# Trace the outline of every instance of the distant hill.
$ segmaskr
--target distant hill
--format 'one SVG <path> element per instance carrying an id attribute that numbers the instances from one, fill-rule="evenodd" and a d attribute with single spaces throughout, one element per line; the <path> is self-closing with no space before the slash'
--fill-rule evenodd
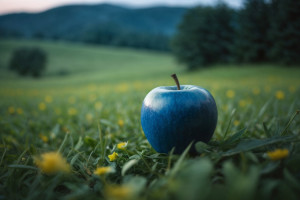
<path id="1" fill-rule="evenodd" d="M 107 4 L 101 4 L 97 5 L 74 5 L 58 7 L 39 13 L 21 13 L 9 14 L 0 16 L 0 37 L 17 37 L 34 38 L 57 39 L 80 41 L 92 43 L 104 44 L 120 46 L 127 46 L 152 48 L 150 43 L 161 43 L 158 45 L 167 45 L 167 41 L 170 36 L 174 34 L 177 25 L 188 8 L 181 7 L 167 7 L 163 6 L 144 8 L 131 8 Z M 163 49 L 166 47 L 156 47 L 155 45 L 154 49 Z"/>

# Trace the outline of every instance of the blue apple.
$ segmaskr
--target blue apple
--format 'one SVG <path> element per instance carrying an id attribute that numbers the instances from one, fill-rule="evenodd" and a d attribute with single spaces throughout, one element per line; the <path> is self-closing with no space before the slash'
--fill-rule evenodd
<path id="1" fill-rule="evenodd" d="M 216 104 L 214 99 L 210 92 L 203 88 L 192 85 L 179 85 L 176 75 L 172 75 L 176 82 L 177 86 L 166 86 L 158 87 L 150 91 L 144 99 L 141 111 L 141 124 L 146 137 L 153 148 L 160 153 L 168 153 L 175 146 L 175 153 L 182 153 L 189 144 L 194 141 L 194 142 L 201 141 L 207 143 L 211 138 L 216 127 L 218 114 Z M 190 151 L 195 152 L 194 145 Z"/>

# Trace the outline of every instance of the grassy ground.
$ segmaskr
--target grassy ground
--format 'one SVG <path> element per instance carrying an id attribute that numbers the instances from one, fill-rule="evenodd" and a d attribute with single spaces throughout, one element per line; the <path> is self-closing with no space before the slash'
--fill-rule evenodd
<path id="1" fill-rule="evenodd" d="M 72 44 L 31 41 L 0 41 L 0 160 L 0 199 L 78 199 L 82 198 L 97 199 L 274 199 L 300 199 L 300 148 L 299 141 L 300 123 L 299 116 L 294 115 L 300 107 L 300 70 L 295 68 L 290 69 L 266 65 L 254 66 L 218 66 L 214 68 L 188 72 L 176 64 L 170 55 L 157 53 L 124 49 L 104 48 Z M 169 75 L 175 71 L 181 83 L 203 86 L 212 92 L 217 103 L 219 114 L 217 128 L 210 144 L 197 143 L 198 154 L 195 158 L 188 155 L 157 154 L 151 147 L 143 134 L 140 122 L 140 111 L 143 99 L 152 88 L 163 85 L 175 85 Z M 29 45 L 39 45 L 46 50 L 49 56 L 48 69 L 43 79 L 20 78 L 6 69 L 10 54 L 15 47 Z M 120 148 L 122 142 L 128 142 L 126 148 Z M 60 76 L 61 70 L 68 73 L 64 76 Z M 108 157 L 115 152 L 119 155 L 115 157 Z M 61 152 L 58 154 L 46 154 L 49 152 Z"/>

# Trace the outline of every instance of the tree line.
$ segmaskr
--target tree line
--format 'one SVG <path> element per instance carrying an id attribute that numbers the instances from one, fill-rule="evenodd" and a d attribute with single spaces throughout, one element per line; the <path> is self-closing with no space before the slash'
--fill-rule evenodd
<path id="1" fill-rule="evenodd" d="M 178 60 L 186 64 L 189 69 L 210 66 L 217 63 L 274 63 L 283 64 L 287 66 L 300 64 L 300 1 L 294 0 L 246 0 L 243 7 L 238 10 L 230 8 L 224 4 L 219 4 L 214 7 L 205 7 L 201 6 L 190 9 L 185 15 L 182 21 L 178 27 L 178 30 L 172 40 L 171 46 L 174 53 Z"/>

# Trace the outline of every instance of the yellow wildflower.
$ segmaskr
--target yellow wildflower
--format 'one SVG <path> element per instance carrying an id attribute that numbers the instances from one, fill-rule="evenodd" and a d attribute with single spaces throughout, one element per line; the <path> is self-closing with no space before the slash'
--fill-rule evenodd
<path id="1" fill-rule="evenodd" d="M 240 100 L 239 103 L 240 108 L 241 107 L 245 107 L 247 104 L 246 100 Z"/>
<path id="2" fill-rule="evenodd" d="M 94 106 L 96 110 L 100 110 L 102 107 L 102 103 L 99 101 L 95 103 Z"/>
<path id="3" fill-rule="evenodd" d="M 90 102 L 94 102 L 96 100 L 97 96 L 94 94 L 93 94 L 89 96 L 89 100 Z"/>
<path id="4" fill-rule="evenodd" d="M 274 161 L 279 160 L 285 158 L 289 155 L 289 153 L 288 149 L 275 149 L 277 150 L 267 152 L 268 157 L 272 160 Z"/>
<path id="5" fill-rule="evenodd" d="M 99 176 L 105 174 L 109 173 L 113 173 L 114 171 L 115 170 L 111 167 L 98 167 L 94 172 L 94 174 L 99 175 Z"/>
<path id="6" fill-rule="evenodd" d="M 116 86 L 116 91 L 119 92 L 125 92 L 129 90 L 129 85 L 125 83 L 122 83 Z"/>
<path id="7" fill-rule="evenodd" d="M 17 108 L 17 113 L 20 115 L 24 114 L 23 113 L 23 109 L 21 108 Z"/>
<path id="8" fill-rule="evenodd" d="M 118 120 L 118 125 L 121 127 L 125 126 L 124 125 L 124 121 L 121 119 Z"/>
<path id="9" fill-rule="evenodd" d="M 228 112 L 228 105 L 223 105 L 222 108 L 222 110 L 226 112 L 227 110 Z"/>
<path id="10" fill-rule="evenodd" d="M 234 120 L 233 122 L 234 126 L 238 126 L 240 123 L 240 121 L 238 120 Z"/>
<path id="11" fill-rule="evenodd" d="M 35 157 L 34 160 L 35 164 L 40 168 L 43 173 L 49 174 L 53 174 L 59 172 L 70 172 L 70 166 L 67 162 L 65 158 L 63 158 L 61 154 L 57 152 L 49 152 L 43 154 L 39 157 Z"/>
<path id="12" fill-rule="evenodd" d="M 226 92 L 226 96 L 229 98 L 233 98 L 235 96 L 235 92 L 233 90 L 229 90 Z"/>
<path id="13" fill-rule="evenodd" d="M 9 114 L 14 114 L 15 112 L 15 108 L 12 106 L 11 105 L 8 109 Z"/>
<path id="14" fill-rule="evenodd" d="M 69 97 L 68 101 L 70 104 L 74 104 L 76 100 L 76 98 L 74 97 Z"/>
<path id="15" fill-rule="evenodd" d="M 125 150 L 127 146 L 128 143 L 126 142 L 122 142 L 118 144 L 117 143 L 117 148 L 121 150 Z"/>
<path id="16" fill-rule="evenodd" d="M 89 122 L 91 122 L 93 119 L 93 115 L 91 113 L 87 113 L 85 116 L 86 120 Z"/>
<path id="17" fill-rule="evenodd" d="M 53 100 L 54 99 L 50 96 L 48 94 L 45 98 L 45 102 L 47 103 L 51 103 Z"/>
<path id="18" fill-rule="evenodd" d="M 109 186 L 105 188 L 105 195 L 107 198 L 108 199 L 120 200 L 129 199 L 133 196 L 133 191 L 131 187 L 127 186 Z"/>
<path id="19" fill-rule="evenodd" d="M 54 110 L 56 114 L 56 115 L 60 115 L 62 112 L 60 108 L 55 108 L 55 110 Z"/>
<path id="20" fill-rule="evenodd" d="M 254 95 L 259 95 L 260 93 L 260 89 L 258 88 L 254 88 L 252 91 Z"/>
<path id="21" fill-rule="evenodd" d="M 271 87 L 267 85 L 267 86 L 264 87 L 265 92 L 269 93 L 271 91 Z"/>
<path id="22" fill-rule="evenodd" d="M 294 86 L 290 86 L 289 88 L 289 92 L 292 93 L 294 93 L 296 91 L 296 87 Z"/>
<path id="23" fill-rule="evenodd" d="M 39 136 L 44 143 L 47 143 L 49 140 L 47 136 L 42 134 L 39 134 Z"/>
<path id="24" fill-rule="evenodd" d="M 137 81 L 133 83 L 135 89 L 139 90 L 139 89 L 143 88 L 143 86 L 142 82 L 138 81 Z"/>
<path id="25" fill-rule="evenodd" d="M 279 90 L 278 90 L 275 95 L 275 97 L 279 100 L 280 100 L 284 99 L 285 95 L 283 91 Z"/>
<path id="26" fill-rule="evenodd" d="M 59 124 L 63 124 L 64 123 L 64 119 L 60 117 L 60 118 L 57 119 L 57 121 Z"/>
<path id="27" fill-rule="evenodd" d="M 42 102 L 38 105 L 39 110 L 43 111 L 46 110 L 46 104 Z"/>
<path id="28" fill-rule="evenodd" d="M 114 152 L 110 155 L 108 155 L 108 157 L 111 162 L 116 160 L 118 156 L 118 153 Z"/>
<path id="29" fill-rule="evenodd" d="M 62 129 L 65 133 L 69 133 L 71 131 L 65 126 L 63 126 Z"/>
<path id="30" fill-rule="evenodd" d="M 68 114 L 72 116 L 76 115 L 77 114 L 77 110 L 74 108 L 69 108 L 68 110 Z"/>

